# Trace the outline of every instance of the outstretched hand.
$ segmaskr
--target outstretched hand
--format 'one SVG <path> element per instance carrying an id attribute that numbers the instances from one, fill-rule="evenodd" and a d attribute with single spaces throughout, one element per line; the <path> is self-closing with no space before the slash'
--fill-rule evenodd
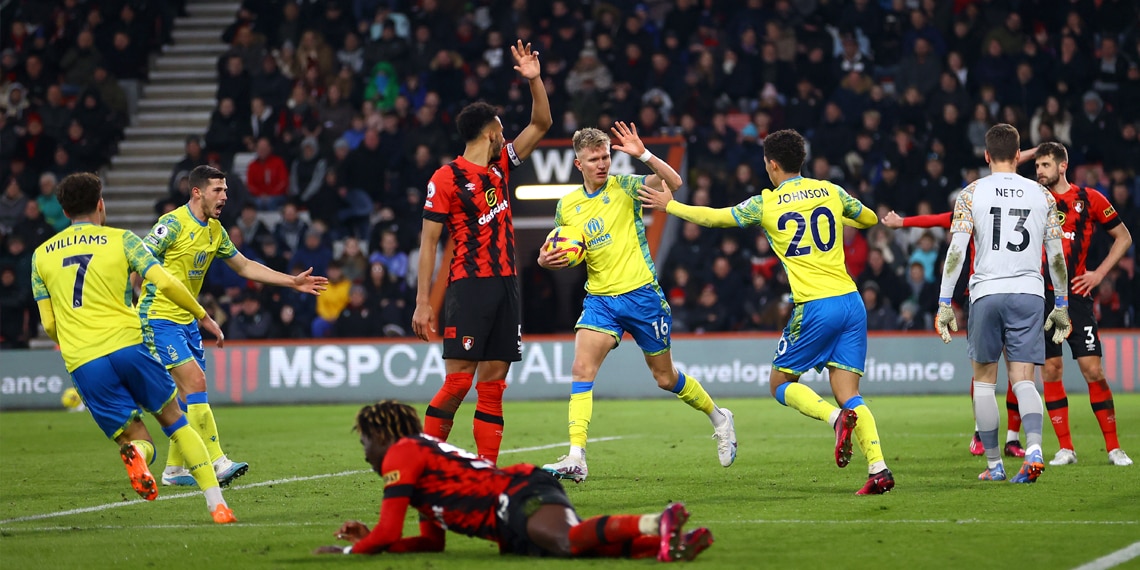
<path id="1" fill-rule="evenodd" d="M 957 332 L 959 329 L 953 309 L 951 305 L 940 303 L 937 312 L 935 322 L 935 327 L 944 343 L 949 344 L 952 338 L 950 332 L 951 331 Z"/>
<path id="2" fill-rule="evenodd" d="M 611 127 L 611 131 L 620 144 L 613 144 L 612 149 L 626 153 L 634 157 L 639 157 L 644 153 L 646 149 L 637 132 L 636 125 L 632 123 L 628 124 L 622 121 L 618 121 Z"/>
<path id="3" fill-rule="evenodd" d="M 532 51 L 530 42 L 524 45 L 521 39 L 516 44 L 510 47 L 512 55 L 516 61 L 514 68 L 521 76 L 528 80 L 536 78 L 540 75 L 541 68 L 539 60 L 539 51 Z"/>
<path id="4" fill-rule="evenodd" d="M 643 206 L 656 210 L 662 211 L 666 211 L 668 203 L 674 199 L 673 194 L 666 181 L 662 180 L 662 188 L 660 191 L 644 185 L 638 190 L 638 194 Z"/>
<path id="5" fill-rule="evenodd" d="M 303 293 L 306 293 L 318 296 L 327 288 L 328 280 L 326 277 L 312 275 L 313 269 L 311 266 L 305 271 L 293 277 L 293 289 Z"/>
<path id="6" fill-rule="evenodd" d="M 903 227 L 903 218 L 893 210 L 892 210 L 881 219 L 882 224 L 892 229 L 899 229 Z"/>

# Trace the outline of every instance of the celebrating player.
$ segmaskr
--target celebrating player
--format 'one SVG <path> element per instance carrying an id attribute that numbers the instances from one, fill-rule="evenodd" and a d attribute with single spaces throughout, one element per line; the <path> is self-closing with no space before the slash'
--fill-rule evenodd
<path id="1" fill-rule="evenodd" d="M 224 173 L 210 166 L 198 166 L 190 172 L 191 199 L 187 204 L 161 217 L 144 240 L 146 248 L 196 296 L 201 289 L 205 275 L 215 257 L 221 258 L 238 274 L 246 279 L 317 295 L 326 288 L 327 278 L 312 275 L 312 268 L 294 276 L 278 272 L 247 258 L 236 249 L 218 219 L 227 200 L 227 187 Z M 222 451 L 215 419 L 208 401 L 205 373 L 206 364 L 201 335 L 192 315 L 178 305 L 154 283 L 147 283 L 137 308 L 146 341 L 174 378 L 191 424 L 205 443 L 218 479 L 224 487 L 248 470 L 248 463 L 231 461 Z M 163 485 L 193 485 L 193 480 L 186 468 L 188 460 L 172 446 L 162 478 Z"/>
<path id="2" fill-rule="evenodd" d="M 806 154 L 804 138 L 794 130 L 780 130 L 765 138 L 763 147 L 766 171 L 777 186 L 730 208 L 716 209 L 690 206 L 674 200 L 668 187 L 662 192 L 643 189 L 638 193 L 644 204 L 706 227 L 762 227 L 787 270 L 795 304 L 791 317 L 779 341 L 769 384 L 776 401 L 833 426 L 836 434 L 835 457 L 838 467 L 845 467 L 850 461 L 852 432 L 868 462 L 868 480 L 856 494 L 884 494 L 894 487 L 894 479 L 884 460 L 875 420 L 858 391 L 866 357 L 867 337 L 866 308 L 845 266 L 841 224 L 863 229 L 878 223 L 875 213 L 833 183 L 801 177 L 800 173 Z M 813 389 L 797 381 L 805 371 L 827 367 L 832 390 L 840 409 L 826 402 Z"/>
<path id="3" fill-rule="evenodd" d="M 1025 452 L 1019 438 L 1021 423 L 1021 418 L 1018 406 L 1017 396 L 1010 383 L 1006 392 L 1007 428 L 1007 438 L 1003 449 L 1006 456 L 1024 458 Z M 893 229 L 899 229 L 905 227 L 915 227 L 924 228 L 939 227 L 947 230 L 951 228 L 952 212 L 937 214 L 902 217 L 892 210 L 882 220 L 882 224 Z M 984 447 L 975 421 L 975 430 L 969 445 L 969 450 L 972 455 L 980 456 L 984 454 Z M 1022 153 L 1021 160 L 1027 160 L 1026 155 L 1032 156 L 1035 150 L 1031 149 Z M 973 383 L 971 380 L 970 391 L 971 402 L 973 399 Z M 969 249 L 971 260 L 973 256 L 973 243 Z M 972 261 L 970 267 L 970 275 L 974 274 Z"/>
<path id="4" fill-rule="evenodd" d="M 630 331 L 659 387 L 675 393 L 679 399 L 708 416 L 714 428 L 720 464 L 728 468 L 735 460 L 737 446 L 732 412 L 718 407 L 696 379 L 679 372 L 673 364 L 670 347 L 671 310 L 658 282 L 646 239 L 641 206 L 636 194 L 642 185 L 661 190 L 664 181 L 677 188 L 683 181 L 673 168 L 646 149 L 634 126 L 619 122 L 611 129 L 619 143 L 611 146 L 646 163 L 654 173 L 646 176 L 610 175 L 610 137 L 596 128 L 581 129 L 573 135 L 576 167 L 583 173 L 584 185 L 561 198 L 555 211 L 555 224 L 583 228 L 586 237 L 587 293 L 581 315 L 575 326 L 575 346 L 569 412 L 570 452 L 556 463 L 544 465 L 543 469 L 561 478 L 582 482 L 588 475 L 585 453 L 587 433 L 592 414 L 592 391 L 597 373 L 607 354 L 619 344 L 624 331 Z M 566 255 L 553 248 L 540 250 L 539 265 L 551 270 L 568 266 Z"/>
<path id="5" fill-rule="evenodd" d="M 1080 187 L 1067 181 L 1068 154 L 1064 146 L 1053 141 L 1038 146 L 1036 157 L 1036 180 L 1052 192 L 1061 221 L 1062 240 L 1068 275 L 1071 280 L 1070 315 L 1077 333 L 1068 338 L 1068 344 L 1088 385 L 1091 404 L 1103 435 L 1110 463 L 1119 466 L 1130 466 L 1133 462 L 1120 447 L 1117 436 L 1116 419 L 1112 396 L 1102 366 L 1102 351 L 1091 297 L 1108 272 L 1125 254 L 1133 242 L 1130 233 L 1106 198 L 1095 190 Z M 1046 339 L 1043 372 L 1045 401 L 1060 448 L 1050 465 L 1064 465 L 1078 462 L 1069 428 L 1067 397 L 1063 383 L 1062 345 Z M 1096 225 L 1102 226 L 1114 240 L 1112 247 L 1100 265 L 1093 271 L 1087 270 L 1086 259 Z M 1045 291 L 1046 307 L 1055 293 L 1048 286 Z"/>
<path id="6" fill-rule="evenodd" d="M 353 542 L 349 547 L 327 546 L 318 548 L 315 553 L 350 554 L 437 552 L 445 550 L 445 529 L 499 543 L 500 553 L 537 556 L 591 556 L 645 558 L 655 555 L 662 562 L 691 560 L 713 543 L 712 533 L 704 527 L 682 534 L 682 526 L 690 516 L 681 503 L 672 503 L 659 515 L 601 515 L 581 522 L 559 481 L 530 464 L 519 464 L 499 469 L 486 460 L 424 434 L 414 408 L 391 400 L 363 407 L 356 417 L 356 427 L 368 462 L 385 483 L 379 522 L 372 530 L 359 521 L 346 521 L 335 534 L 336 538 Z M 401 538 L 408 506 L 420 511 L 420 536 Z"/>
<path id="7" fill-rule="evenodd" d="M 994 397 L 998 359 L 1004 351 L 1010 381 L 1017 396 L 1026 436 L 1025 461 L 1011 483 L 1034 483 L 1044 470 L 1041 446 L 1043 408 L 1033 380 L 1033 367 L 1044 361 L 1046 343 L 1040 329 L 1053 330 L 1053 340 L 1058 343 L 1072 330 L 1067 312 L 1067 277 L 1054 198 L 1043 187 L 1016 174 L 1020 141 L 1018 131 L 1009 124 L 998 124 L 987 131 L 985 157 L 993 173 L 967 186 L 956 199 L 951 229 L 952 235 L 943 272 L 936 326 L 944 342 L 951 342 L 950 331 L 959 329 L 950 302 L 963 265 L 968 243 L 973 236 L 975 257 L 969 285 L 971 306 L 967 350 L 973 364 L 975 417 L 987 457 L 987 470 L 978 475 L 980 480 L 1006 480 L 1006 475 L 998 446 L 998 408 Z M 1046 253 L 1047 265 L 1054 283 L 1058 283 L 1054 308 L 1045 316 L 1044 286 L 1039 257 L 1043 246 Z"/>
<path id="8" fill-rule="evenodd" d="M 155 500 L 159 491 L 148 466 L 156 456 L 152 439 L 140 417 L 139 407 L 153 414 L 172 443 L 190 463 L 189 474 L 203 491 L 214 521 L 223 524 L 236 522 L 232 511 L 225 503 L 215 474 L 209 463 L 205 445 L 175 403 L 176 386 L 157 359 L 145 348 L 138 318 L 129 304 L 129 275 L 133 271 L 145 276 L 175 304 L 217 337 L 219 347 L 223 337 L 217 323 L 206 313 L 186 287 L 166 272 L 133 232 L 104 226 L 106 215 L 100 179 L 91 173 L 69 174 L 56 188 L 56 196 L 72 224 L 37 248 L 32 259 L 32 286 L 46 334 L 58 343 L 66 366 L 87 408 L 104 433 L 117 443 L 133 487 L 146 500 Z"/>
<path id="9" fill-rule="evenodd" d="M 443 307 L 443 353 L 446 374 L 444 384 L 434 396 L 425 413 L 425 433 L 445 441 L 453 426 L 454 416 L 477 375 L 477 400 L 473 431 L 479 455 L 495 463 L 504 430 L 502 399 L 510 363 L 521 360 L 521 300 L 515 264 L 515 240 L 508 188 L 509 171 L 526 160 L 552 124 L 550 108 L 540 70 L 539 53 L 520 41 L 510 49 L 516 61 L 515 69 L 528 81 L 533 101 L 530 122 L 512 143 L 505 144 L 502 124 L 493 105 L 481 102 L 467 105 L 456 118 L 457 129 L 466 143 L 464 154 L 437 170 L 429 181 L 423 215 L 416 306 L 412 322 L 413 332 L 425 342 L 436 329 L 436 314 L 428 299 L 438 243 L 445 224 L 455 245 Z"/>

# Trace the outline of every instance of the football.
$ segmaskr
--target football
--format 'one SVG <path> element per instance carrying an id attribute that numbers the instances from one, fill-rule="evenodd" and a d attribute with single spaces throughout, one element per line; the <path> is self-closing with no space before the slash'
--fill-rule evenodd
<path id="1" fill-rule="evenodd" d="M 573 267 L 581 263 L 586 253 L 586 240 L 582 230 L 572 226 L 558 226 L 549 233 L 543 245 L 544 249 L 548 251 L 554 249 L 565 252 L 569 262 L 568 267 Z"/>
<path id="2" fill-rule="evenodd" d="M 83 407 L 82 397 L 74 387 L 69 387 L 61 393 L 61 403 L 66 410 L 73 411 L 81 411 Z"/>

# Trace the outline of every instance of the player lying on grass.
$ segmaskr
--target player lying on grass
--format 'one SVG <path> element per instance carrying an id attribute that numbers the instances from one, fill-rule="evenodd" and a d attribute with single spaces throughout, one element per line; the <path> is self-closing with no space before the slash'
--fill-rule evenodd
<path id="1" fill-rule="evenodd" d="M 362 408 L 355 419 L 366 460 L 385 483 L 379 523 L 372 530 L 359 521 L 347 521 L 335 534 L 336 538 L 354 543 L 349 546 L 321 546 L 315 554 L 364 554 L 444 551 L 446 530 L 498 542 L 501 553 L 537 556 L 655 557 L 664 562 L 691 560 L 713 543 L 712 533 L 704 527 L 682 534 L 682 527 L 689 515 L 681 503 L 672 503 L 658 515 L 602 515 L 581 522 L 558 480 L 529 463 L 497 468 L 486 460 L 422 433 L 422 426 L 414 408 L 389 399 Z M 401 537 L 408 506 L 420 511 L 420 536 Z"/>
<path id="2" fill-rule="evenodd" d="M 203 491 L 215 522 L 226 524 L 236 520 L 224 500 L 203 441 L 190 426 L 175 401 L 176 385 L 158 360 L 144 346 L 140 322 L 131 305 L 129 275 L 133 271 L 145 276 L 217 338 L 219 348 L 223 339 L 220 328 L 183 285 L 161 267 L 136 235 L 129 231 L 104 226 L 106 215 L 99 177 L 88 173 L 68 175 L 56 188 L 57 198 L 72 224 L 37 248 L 32 258 L 32 285 L 45 331 L 58 345 L 76 388 L 100 429 L 120 446 L 120 454 L 136 491 L 146 500 L 155 500 L 159 491 L 148 466 L 155 458 L 154 442 L 140 418 L 141 408 L 153 414 L 171 441 L 171 449 L 179 449 L 190 465 L 190 474 Z"/>

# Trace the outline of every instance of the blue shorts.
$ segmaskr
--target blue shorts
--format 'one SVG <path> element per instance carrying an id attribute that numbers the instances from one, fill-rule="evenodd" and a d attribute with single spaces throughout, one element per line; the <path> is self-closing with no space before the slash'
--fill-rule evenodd
<path id="1" fill-rule="evenodd" d="M 142 411 L 154 413 L 159 411 L 176 396 L 176 387 L 170 375 L 145 345 L 140 343 L 119 350 L 81 365 L 71 373 L 76 388 L 96 422 L 108 438 L 115 439 L 131 421 L 141 416 Z"/>
<path id="2" fill-rule="evenodd" d="M 779 341 L 773 365 L 776 369 L 798 376 L 812 369 L 819 371 L 828 365 L 862 375 L 866 360 L 867 344 L 867 332 L 866 309 L 861 297 L 856 291 L 840 296 L 815 300 L 795 305 L 790 319 Z"/>
<path id="3" fill-rule="evenodd" d="M 206 368 L 202 338 L 197 323 L 181 324 L 161 319 L 150 319 L 144 323 L 143 332 L 146 343 L 168 370 L 186 363 L 192 359 L 196 360 L 201 369 L 205 372 Z"/>
<path id="4" fill-rule="evenodd" d="M 627 293 L 614 296 L 597 296 L 588 294 L 584 301 L 582 313 L 574 329 L 587 329 L 611 335 L 619 343 L 624 332 L 628 331 L 645 354 L 651 356 L 667 352 L 670 348 L 670 330 L 672 323 L 671 311 L 662 291 L 654 282 Z"/>

